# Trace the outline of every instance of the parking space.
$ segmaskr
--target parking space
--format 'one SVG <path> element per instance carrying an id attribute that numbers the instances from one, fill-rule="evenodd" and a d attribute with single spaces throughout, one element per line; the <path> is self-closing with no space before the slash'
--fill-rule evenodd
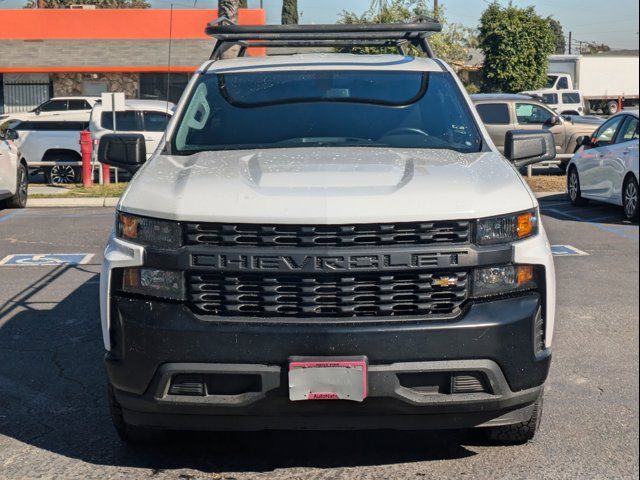
<path id="1" fill-rule="evenodd" d="M 98 284 L 103 245 L 114 220 L 112 209 L 32 209 L 0 212 L 0 260 L 12 255 L 84 254 L 92 255 L 86 264 L 0 265 L 0 477 L 9 479 L 70 477 L 91 478 L 243 479 L 258 478 L 281 479 L 317 478 L 334 479 L 425 478 L 638 478 L 638 226 L 624 223 L 619 208 L 593 204 L 576 210 L 562 197 L 548 197 L 541 202 L 544 223 L 553 244 L 572 247 L 588 255 L 556 256 L 558 287 L 558 315 L 552 369 L 545 401 L 545 414 L 541 433 L 531 445 L 500 448 L 483 442 L 471 432 L 286 433 L 179 435 L 170 444 L 131 451 L 121 445 L 112 429 L 107 411 L 98 304 Z"/>

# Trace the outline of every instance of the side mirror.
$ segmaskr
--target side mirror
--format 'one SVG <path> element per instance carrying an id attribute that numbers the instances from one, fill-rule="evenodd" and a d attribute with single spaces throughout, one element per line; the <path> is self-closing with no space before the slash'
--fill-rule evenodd
<path id="1" fill-rule="evenodd" d="M 545 125 L 554 126 L 559 125 L 561 122 L 561 118 L 558 116 L 556 116 L 554 115 L 545 122 Z"/>
<path id="2" fill-rule="evenodd" d="M 14 141 L 19 139 L 19 135 L 17 131 L 13 129 L 10 128 L 5 131 L 4 135 L 4 139 Z"/>
<path id="3" fill-rule="evenodd" d="M 144 135 L 134 134 L 106 134 L 100 139 L 98 151 L 98 161 L 111 166 L 121 168 L 134 174 L 146 161 L 146 147 Z"/>
<path id="4" fill-rule="evenodd" d="M 505 156 L 518 168 L 532 164 L 552 160 L 556 158 L 556 147 L 554 137 L 551 132 L 543 131 L 511 130 L 507 132 L 505 139 Z"/>
<path id="5" fill-rule="evenodd" d="M 576 139 L 577 147 L 583 147 L 588 148 L 592 147 L 592 140 L 590 136 L 581 136 Z"/>

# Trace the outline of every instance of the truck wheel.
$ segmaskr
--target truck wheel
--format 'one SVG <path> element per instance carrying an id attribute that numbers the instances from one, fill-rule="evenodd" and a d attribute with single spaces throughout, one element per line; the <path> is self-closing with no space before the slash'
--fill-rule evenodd
<path id="1" fill-rule="evenodd" d="M 615 101 L 608 101 L 605 108 L 605 113 L 611 115 L 613 115 L 619 112 L 618 103 Z"/>
<path id="2" fill-rule="evenodd" d="M 115 429 L 120 439 L 128 445 L 133 446 L 156 444 L 165 440 L 165 431 L 148 427 L 143 427 L 129 424 L 125 422 L 121 407 L 117 401 L 112 387 L 109 383 L 108 390 L 108 400 L 111 419 Z"/>
<path id="3" fill-rule="evenodd" d="M 45 179 L 47 183 L 55 185 L 78 183 L 80 180 L 80 170 L 76 167 L 68 165 L 54 165 L 56 166 L 44 168 Z"/>
<path id="4" fill-rule="evenodd" d="M 17 189 L 15 195 L 6 200 L 5 204 L 7 208 L 25 208 L 27 204 L 28 192 L 28 168 L 22 163 L 18 165 L 17 174 Z"/>
<path id="5" fill-rule="evenodd" d="M 634 177 L 629 177 L 625 182 L 623 189 L 623 204 L 625 216 L 628 220 L 633 221 L 638 219 L 638 184 Z"/>
<path id="6" fill-rule="evenodd" d="M 584 205 L 587 201 L 582 197 L 581 193 L 580 182 L 578 172 L 574 165 L 569 171 L 567 179 L 567 189 L 569 198 L 571 202 L 574 206 Z"/>
<path id="7" fill-rule="evenodd" d="M 534 437 L 541 423 L 543 408 L 543 394 L 536 400 L 531 418 L 527 421 L 516 424 L 503 426 L 493 427 L 488 428 L 486 433 L 489 440 L 493 442 L 504 444 L 522 444 L 531 441 Z"/>

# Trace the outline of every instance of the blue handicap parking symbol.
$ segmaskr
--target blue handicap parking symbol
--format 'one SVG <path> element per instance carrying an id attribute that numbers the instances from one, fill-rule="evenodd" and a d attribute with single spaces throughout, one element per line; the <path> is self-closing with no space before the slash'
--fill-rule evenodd
<path id="1" fill-rule="evenodd" d="M 70 265 L 79 265 L 88 263 L 93 256 L 93 254 L 81 253 L 75 254 L 19 254 L 9 255 L 0 261 L 0 266 L 47 266 Z"/>
<path id="2" fill-rule="evenodd" d="M 553 245 L 551 248 L 554 256 L 588 256 L 589 254 L 574 247 L 569 245 Z"/>

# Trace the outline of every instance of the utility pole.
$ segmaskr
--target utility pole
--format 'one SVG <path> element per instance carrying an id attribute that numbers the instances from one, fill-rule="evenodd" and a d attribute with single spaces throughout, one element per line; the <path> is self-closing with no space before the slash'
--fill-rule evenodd
<path id="1" fill-rule="evenodd" d="M 434 0 L 434 9 L 433 7 L 434 12 L 434 16 L 437 21 L 439 17 L 439 0 Z"/>
<path id="2" fill-rule="evenodd" d="M 572 32 L 569 32 L 569 41 L 568 54 L 571 55 L 572 53 Z"/>

